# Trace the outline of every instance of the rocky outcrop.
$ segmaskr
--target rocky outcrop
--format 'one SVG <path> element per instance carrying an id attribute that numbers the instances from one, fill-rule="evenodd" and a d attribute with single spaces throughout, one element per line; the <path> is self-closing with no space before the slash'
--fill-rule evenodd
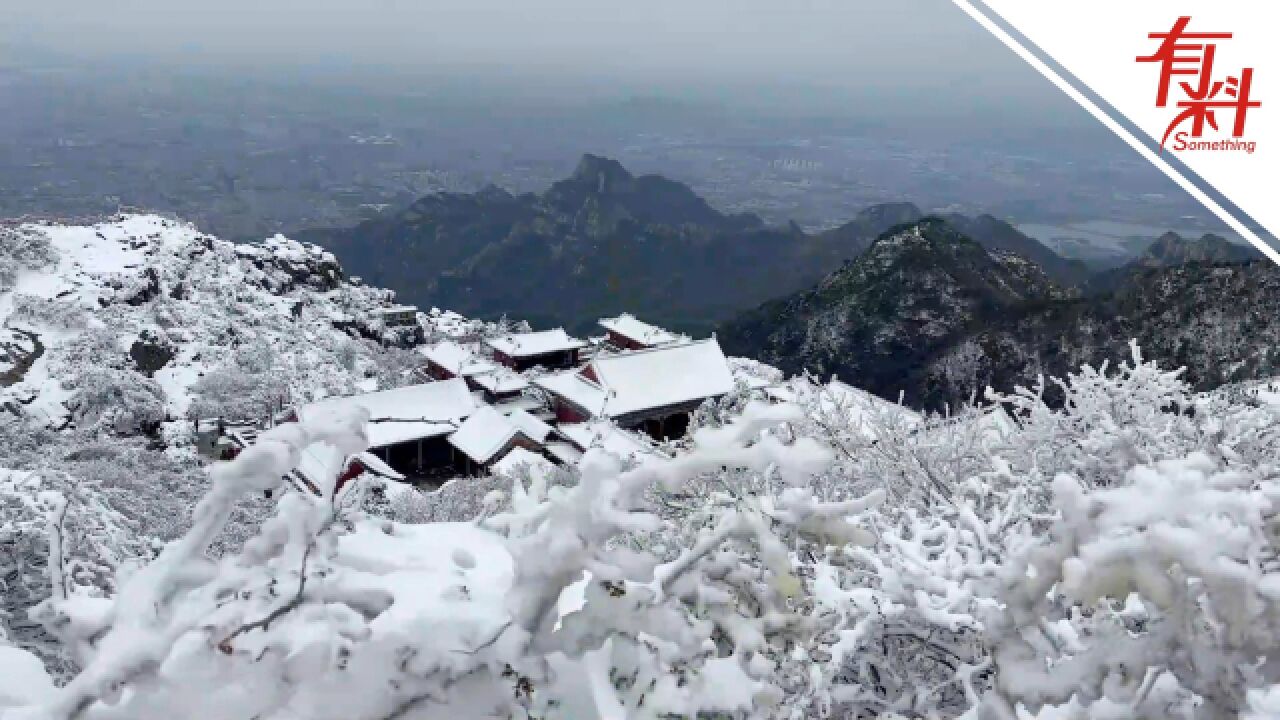
<path id="1" fill-rule="evenodd" d="M 1063 299 L 1069 294 L 1050 280 L 1038 266 L 1015 253 L 986 250 L 939 218 L 928 218 L 886 231 L 863 255 L 825 278 L 814 288 L 764 305 L 719 328 L 718 335 L 727 352 L 758 359 L 790 373 L 809 371 L 825 377 L 833 374 L 858 386 L 894 399 L 901 390 L 912 404 L 935 405 L 938 398 L 919 382 L 920 372 L 934 356 L 976 326 L 991 322 L 1015 308 Z"/>
<path id="2" fill-rule="evenodd" d="M 153 377 L 155 372 L 166 366 L 176 354 L 176 348 L 170 343 L 151 331 L 145 331 L 130 345 L 129 356 L 136 370 L 147 377 Z"/>

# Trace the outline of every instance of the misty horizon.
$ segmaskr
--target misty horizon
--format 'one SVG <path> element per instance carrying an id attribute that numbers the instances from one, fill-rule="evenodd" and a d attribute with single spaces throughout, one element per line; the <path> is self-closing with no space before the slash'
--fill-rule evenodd
<path id="1" fill-rule="evenodd" d="M 439 190 L 470 190 L 491 182 L 517 192 L 541 191 L 565 174 L 585 151 L 615 157 L 637 172 L 662 174 L 687 183 L 719 207 L 813 227 L 831 226 L 871 203 L 901 200 L 1040 223 L 1109 220 L 1175 228 L 1221 226 L 1182 191 L 947 0 L 891 2 L 805 0 L 785 6 L 763 0 L 632 5 L 565 0 L 523 5 L 506 0 L 412 2 L 337 0 L 266 2 L 232 0 L 215 6 L 129 0 L 102 6 L 75 0 L 0 9 L 0 94 L 10 97 L 11 113 L 0 121 L 11 143 L 7 212 L 76 212 L 124 204 L 181 212 L 235 236 L 353 222 Z M 352 146 L 359 136 L 387 136 L 389 145 Z"/>
<path id="2" fill-rule="evenodd" d="M 476 97 L 522 97 L 567 102 L 634 95 L 715 102 L 759 112 L 935 118 L 946 112 L 963 123 L 965 115 L 979 115 L 1003 125 L 1032 124 L 1058 128 L 1093 124 L 1093 120 L 946 0 L 835 3 L 811 0 L 785 7 L 761 0 L 700 3 L 691 7 L 669 0 L 637 6 L 562 0 L 526 6 L 507 1 L 414 3 L 335 0 L 266 3 L 235 0 L 213 6 L 178 5 L 157 0 L 126 0 L 105 6 L 68 0 L 55 0 L 40 5 L 0 10 L 0 60 L 21 68 L 40 56 L 70 64 L 112 64 L 219 73 L 234 77 L 284 77 L 306 82 L 365 84 L 371 78 L 399 78 L 437 88 L 453 86 Z"/>

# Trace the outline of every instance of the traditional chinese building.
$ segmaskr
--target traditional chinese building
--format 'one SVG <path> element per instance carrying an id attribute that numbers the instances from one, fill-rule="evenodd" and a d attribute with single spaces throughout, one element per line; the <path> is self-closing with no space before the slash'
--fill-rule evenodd
<path id="1" fill-rule="evenodd" d="M 446 341 L 423 347 L 418 350 L 425 358 L 425 374 L 435 380 L 445 380 L 457 378 L 472 379 L 474 376 L 495 371 L 499 366 L 489 360 L 478 357 L 468 349 L 453 341 Z M 475 384 L 468 382 L 475 388 Z"/>
<path id="2" fill-rule="evenodd" d="M 378 477 L 395 481 L 405 481 L 405 476 L 392 468 L 372 453 L 364 451 L 344 458 L 336 448 L 326 443 L 314 443 L 303 450 L 297 467 L 291 475 L 294 485 L 320 496 L 326 483 L 333 482 L 335 495 L 341 491 L 350 481 L 366 473 Z"/>
<path id="3" fill-rule="evenodd" d="M 485 406 L 470 416 L 447 439 L 452 448 L 455 465 L 468 475 L 475 475 L 486 471 L 516 448 L 521 448 L 540 454 L 543 440 L 550 434 L 552 428 L 520 410 L 511 413 L 520 417 L 505 416 L 492 407 Z"/>
<path id="4" fill-rule="evenodd" d="M 389 307 L 372 310 L 373 315 L 382 320 L 387 327 L 397 327 L 412 326 L 417 324 L 418 307 L 410 305 L 398 305 Z"/>
<path id="5" fill-rule="evenodd" d="M 506 403 L 520 396 L 522 392 L 530 386 L 529 381 L 520 374 L 505 367 L 495 367 L 489 372 L 474 375 L 469 378 L 472 385 L 482 391 L 487 402 L 494 403 Z"/>
<path id="6" fill-rule="evenodd" d="M 641 321 L 629 313 L 625 313 L 613 318 L 602 318 L 597 323 L 606 330 L 608 343 L 619 350 L 638 350 L 676 343 L 689 341 L 688 337 L 670 332 L 660 327 Z"/>
<path id="7" fill-rule="evenodd" d="M 547 446 L 552 455 L 562 462 L 569 464 L 576 463 L 584 453 L 593 448 L 599 448 L 624 460 L 642 461 L 648 458 L 663 457 L 653 445 L 647 436 L 618 427 L 606 419 L 597 419 L 581 423 L 562 424 L 556 428 L 556 437 L 562 439 L 569 448 L 568 452 L 556 447 L 559 443 L 555 440 L 550 441 Z"/>
<path id="8" fill-rule="evenodd" d="M 327 399 L 298 407 L 292 417 L 306 420 L 363 408 L 369 412 L 368 436 L 370 443 L 369 452 L 410 480 L 430 479 L 452 468 L 453 454 L 447 437 L 481 407 L 462 378 L 409 386 L 359 395 Z"/>
<path id="9" fill-rule="evenodd" d="M 711 339 L 665 346 L 633 352 L 598 355 L 583 367 L 538 378 L 533 382 L 551 396 L 557 421 L 561 423 L 577 423 L 596 418 L 609 418 L 622 428 L 640 428 L 656 439 L 681 437 L 687 429 L 690 412 L 707 399 L 725 395 L 735 386 L 732 372 L 717 340 Z"/>
<path id="10" fill-rule="evenodd" d="M 570 336 L 561 328 L 530 333 L 512 334 L 486 340 L 486 344 L 491 348 L 495 361 L 513 370 L 520 372 L 539 366 L 552 369 L 573 367 L 579 363 L 579 351 L 587 345 L 581 340 Z"/>
<path id="11" fill-rule="evenodd" d="M 316 495 L 322 495 L 327 484 L 334 483 L 334 494 L 339 493 L 348 482 L 365 473 L 395 481 L 404 481 L 406 476 L 396 471 L 370 452 L 361 452 L 346 457 L 336 448 L 326 443 L 313 443 L 301 451 L 298 466 L 284 478 L 298 490 Z M 241 428 L 229 432 L 225 437 L 228 452 L 220 459 L 229 460 L 256 442 L 260 433 L 257 429 Z"/>

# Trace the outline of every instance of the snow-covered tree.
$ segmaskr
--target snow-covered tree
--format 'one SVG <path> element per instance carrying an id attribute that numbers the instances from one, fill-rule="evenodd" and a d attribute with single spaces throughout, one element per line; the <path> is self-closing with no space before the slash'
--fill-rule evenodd
<path id="1" fill-rule="evenodd" d="M 73 400 L 68 403 L 78 424 L 82 427 L 123 435 L 153 432 L 166 417 L 164 392 L 156 382 L 133 370 L 107 367 L 89 368 L 76 379 L 76 393 Z"/>
<path id="2" fill-rule="evenodd" d="M 923 417 L 838 384 L 792 380 L 775 406 L 739 397 L 694 431 L 672 457 L 625 462 L 594 448 L 572 473 L 523 472 L 451 484 L 434 494 L 400 491 L 376 500 L 366 477 L 336 497 L 287 492 L 247 541 L 212 560 L 206 552 L 228 523 L 238 498 L 275 486 L 304 446 L 325 441 L 347 454 L 363 447 L 361 417 L 278 426 L 236 460 L 215 466 L 188 528 L 149 562 L 102 564 L 111 576 L 57 593 L 36 614 L 64 644 L 68 665 L 84 669 L 54 696 L 28 699 L 13 717 L 408 718 L 504 717 L 513 718 L 713 717 L 764 718 L 960 717 L 989 719 L 1274 717 L 1279 697 L 1280 563 L 1275 505 L 1280 498 L 1280 411 L 1259 399 L 1243 403 L 1236 392 L 1194 397 L 1175 374 L 1146 363 L 1136 349 L 1120 366 L 1093 368 L 941 417 Z M 75 508 L 73 496 L 41 486 L 23 494 L 28 540 L 39 526 L 53 541 L 28 548 L 69 561 L 38 564 L 55 589 L 69 577 L 94 578 L 71 559 L 81 544 L 49 519 L 58 508 Z M 102 486 L 125 483 L 100 469 L 86 473 Z M 1044 386 L 1054 382 L 1066 404 L 1044 402 Z"/>
<path id="3" fill-rule="evenodd" d="M 57 262 L 58 254 L 47 235 L 27 227 L 0 226 L 0 290 L 6 291 L 12 288 L 19 273 L 27 270 L 47 267 Z"/>
<path id="4" fill-rule="evenodd" d="M 450 558 L 455 569 L 470 570 L 483 549 L 505 558 L 512 571 L 504 589 L 463 586 L 408 586 L 402 590 L 437 598 L 386 637 L 376 630 L 403 600 L 349 549 L 406 531 L 349 513 L 342 501 L 289 492 L 281 499 L 278 514 L 238 553 L 213 566 L 201 558 L 241 493 L 274 487 L 305 445 L 330 441 L 347 453 L 360 449 L 363 435 L 358 422 L 277 426 L 233 461 L 213 468 L 211 494 L 197 506 L 192 531 L 169 544 L 155 561 L 120 578 L 118 595 L 108 604 L 55 596 L 41 612 L 84 664 L 84 670 L 41 712 L 53 718 L 124 712 L 134 718 L 171 714 L 179 703 L 190 712 L 191 693 L 224 695 L 208 707 L 265 717 L 291 712 L 317 717 L 431 716 L 441 702 L 456 713 L 483 705 L 517 715 L 577 717 L 575 708 L 593 706 L 604 716 L 619 706 L 654 718 L 665 713 L 766 712 L 784 708 L 785 688 L 776 682 L 762 637 L 809 637 L 815 630 L 789 607 L 800 586 L 776 523 L 804 533 L 848 532 L 841 518 L 867 506 L 867 501 L 830 505 L 815 502 L 802 484 L 830 455 L 813 441 L 783 441 L 762 431 L 781 419 L 777 410 L 757 409 L 738 424 L 698 434 L 695 449 L 677 460 L 625 469 L 615 458 L 593 450 L 576 486 L 549 485 L 541 474 L 512 484 L 510 510 L 466 526 L 479 547 L 456 546 Z M 663 518 L 648 511 L 646 489 L 659 485 L 673 492 L 692 477 L 725 472 L 761 475 L 786 490 L 775 502 L 747 501 L 708 508 L 685 550 L 640 551 L 628 547 L 628 537 L 647 537 L 664 526 Z M 329 688 L 337 678 L 366 682 L 379 681 L 335 705 Z M 560 612 L 560 597 L 580 587 L 582 607 Z M 750 572 L 734 574 L 734 557 L 762 557 Z M 212 671 L 225 679 L 215 689 L 206 683 Z"/>

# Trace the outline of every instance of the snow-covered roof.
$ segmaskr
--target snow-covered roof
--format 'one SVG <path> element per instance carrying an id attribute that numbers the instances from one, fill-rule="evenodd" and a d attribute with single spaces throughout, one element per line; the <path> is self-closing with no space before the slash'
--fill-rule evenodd
<path id="1" fill-rule="evenodd" d="M 551 426 L 522 409 L 515 409 L 506 415 L 509 422 L 520 430 L 526 437 L 539 443 L 543 443 L 553 430 Z"/>
<path id="2" fill-rule="evenodd" d="M 575 465 L 582 458 L 583 453 L 580 449 L 568 442 L 557 442 L 553 441 L 546 444 L 545 448 L 548 453 L 566 465 Z"/>
<path id="3" fill-rule="evenodd" d="M 655 451 L 646 441 L 636 434 L 618 428 L 607 420 L 595 420 L 584 423 L 562 424 L 556 429 L 582 451 L 598 447 L 623 459 L 639 456 L 655 455 Z"/>
<path id="4" fill-rule="evenodd" d="M 298 410 L 299 419 L 310 419 L 326 414 L 343 412 L 356 407 L 363 407 L 368 411 L 371 421 L 368 427 L 370 447 L 376 448 L 419 439 L 444 435 L 452 431 L 466 418 L 476 411 L 477 404 L 463 379 L 455 379 L 409 386 L 359 395 L 327 399 L 301 406 Z"/>
<path id="5" fill-rule="evenodd" d="M 580 370 L 574 369 L 545 375 L 534 380 L 535 385 L 568 400 L 594 416 L 601 415 L 604 407 L 605 391 L 599 384 L 583 376 Z"/>
<path id="6" fill-rule="evenodd" d="M 495 394 L 504 394 L 517 392 L 529 387 L 529 382 L 521 375 L 506 368 L 495 368 L 491 371 L 472 376 L 473 383 Z"/>
<path id="7" fill-rule="evenodd" d="M 449 438 L 449 443 L 476 462 L 482 464 L 488 463 L 521 431 L 517 426 L 492 407 L 486 406 L 473 413 Z"/>
<path id="8" fill-rule="evenodd" d="M 651 346 L 667 344 L 690 340 L 687 336 L 676 334 L 654 325 L 642 321 L 627 312 L 613 318 L 603 318 L 598 321 L 599 325 L 612 332 L 640 343 Z"/>
<path id="9" fill-rule="evenodd" d="M 421 347 L 418 351 L 432 362 L 459 377 L 466 377 L 494 371 L 499 367 L 487 359 L 475 356 L 472 352 L 458 343 L 451 341 L 443 341 L 433 345 Z"/>
<path id="10" fill-rule="evenodd" d="M 518 395 L 499 399 L 491 404 L 505 414 L 513 410 L 518 408 L 536 415 L 546 415 L 550 418 L 551 414 L 539 399 L 526 395 Z"/>
<path id="11" fill-rule="evenodd" d="M 411 305 L 394 305 L 394 306 L 379 308 L 375 308 L 371 313 L 378 315 L 382 315 L 397 314 L 411 312 L 418 312 L 418 307 Z"/>
<path id="12" fill-rule="evenodd" d="M 405 476 L 394 469 L 372 453 L 368 452 L 360 452 L 355 457 L 368 472 L 383 477 L 395 480 L 404 480 Z"/>
<path id="13" fill-rule="evenodd" d="M 332 483 L 336 477 L 344 471 L 351 458 L 342 455 L 334 446 L 327 443 L 312 443 L 301 452 L 296 472 L 313 487 L 318 489 Z M 395 480 L 403 480 L 404 476 L 395 470 L 371 453 L 361 452 L 354 456 L 367 471 L 373 474 Z"/>
<path id="14" fill-rule="evenodd" d="M 711 339 L 632 352 L 597 356 L 582 370 L 546 376 L 536 381 L 538 385 L 569 400 L 594 415 L 618 417 L 649 409 L 683 404 L 725 394 L 733 390 L 734 382 L 731 370 L 716 340 Z M 588 370 L 596 376 L 594 380 L 587 376 Z"/>
<path id="15" fill-rule="evenodd" d="M 510 334 L 502 337 L 485 340 L 488 345 L 510 357 L 531 357 L 586 347 L 586 343 L 567 334 L 563 328 L 520 334 Z"/>
<path id="16" fill-rule="evenodd" d="M 509 453 L 493 465 L 494 472 L 504 472 L 508 473 L 523 465 L 536 472 L 544 472 L 551 469 L 552 463 L 544 457 L 521 447 L 515 447 Z"/>

